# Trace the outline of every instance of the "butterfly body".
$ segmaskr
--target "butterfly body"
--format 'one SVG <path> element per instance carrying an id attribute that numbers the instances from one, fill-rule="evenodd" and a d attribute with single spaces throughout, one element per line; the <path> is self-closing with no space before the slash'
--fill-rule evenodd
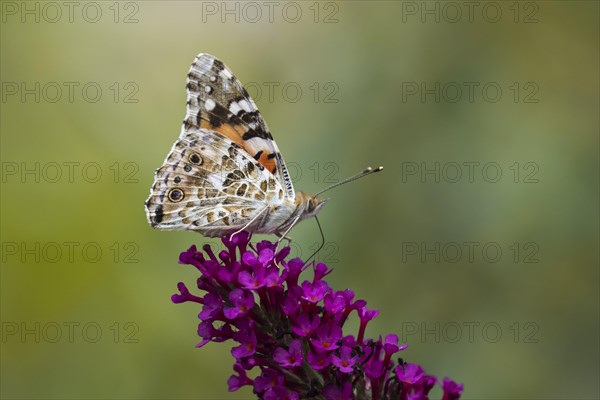
<path id="1" fill-rule="evenodd" d="M 148 221 L 154 228 L 166 230 L 193 230 L 210 237 L 221 236 L 243 230 L 252 232 L 284 235 L 293 225 L 304 219 L 315 215 L 326 202 L 302 192 L 295 192 L 283 159 L 255 104 L 241 84 L 222 62 L 207 54 L 200 54 L 195 60 L 188 74 L 187 87 L 187 111 L 179 137 L 161 167 L 156 170 L 154 182 L 145 205 Z"/>

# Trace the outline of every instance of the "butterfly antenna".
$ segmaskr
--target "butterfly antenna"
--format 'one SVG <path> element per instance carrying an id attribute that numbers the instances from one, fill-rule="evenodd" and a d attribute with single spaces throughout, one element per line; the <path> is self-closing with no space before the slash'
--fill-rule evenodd
<path id="1" fill-rule="evenodd" d="M 318 192 L 314 195 L 315 197 L 321 194 L 334 188 L 342 185 L 356 180 L 377 172 L 384 170 L 382 166 L 375 169 L 369 167 L 357 174 L 334 184 Z"/>
<path id="2" fill-rule="evenodd" d="M 315 252 L 306 260 L 305 265 L 323 248 L 325 244 L 325 240 L 323 231 L 320 223 L 316 215 L 315 214 L 315 219 L 319 228 L 319 229 L 321 236 L 321 244 Z"/>

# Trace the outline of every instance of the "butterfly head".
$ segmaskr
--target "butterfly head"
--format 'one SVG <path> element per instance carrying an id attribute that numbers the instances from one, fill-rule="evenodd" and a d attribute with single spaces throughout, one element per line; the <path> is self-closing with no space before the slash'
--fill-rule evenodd
<path id="1" fill-rule="evenodd" d="M 315 216 L 326 203 L 328 199 L 321 199 L 314 195 L 309 195 L 303 192 L 296 192 L 296 207 L 301 211 L 302 219 L 309 218 Z"/>

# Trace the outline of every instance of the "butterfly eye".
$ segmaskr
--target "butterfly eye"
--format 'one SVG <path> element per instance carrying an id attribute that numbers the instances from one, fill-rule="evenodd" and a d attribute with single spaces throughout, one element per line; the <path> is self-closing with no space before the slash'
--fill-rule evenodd
<path id="1" fill-rule="evenodd" d="M 171 189 L 168 194 L 168 197 L 171 202 L 179 202 L 184 199 L 184 194 L 182 190 L 178 188 L 174 188 L 176 189 Z"/>
<path id="2" fill-rule="evenodd" d="M 203 161 L 199 154 L 196 153 L 192 153 L 189 157 L 189 161 L 193 164 L 197 165 L 201 165 Z"/>
<path id="3" fill-rule="evenodd" d="M 308 202 L 308 212 L 310 212 L 314 211 L 316 204 L 313 200 L 314 199 L 310 199 Z"/>

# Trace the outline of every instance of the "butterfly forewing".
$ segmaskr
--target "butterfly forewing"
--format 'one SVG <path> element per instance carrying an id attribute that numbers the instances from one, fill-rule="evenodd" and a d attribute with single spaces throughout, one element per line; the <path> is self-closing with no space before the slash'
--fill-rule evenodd
<path id="1" fill-rule="evenodd" d="M 200 54 L 193 62 L 187 77 L 187 111 L 182 130 L 182 135 L 192 130 L 205 129 L 215 131 L 225 136 L 238 145 L 274 175 L 283 187 L 286 197 L 293 199 L 295 194 L 293 186 L 283 159 L 275 142 L 254 102 L 241 83 L 221 61 L 207 54 Z"/>

